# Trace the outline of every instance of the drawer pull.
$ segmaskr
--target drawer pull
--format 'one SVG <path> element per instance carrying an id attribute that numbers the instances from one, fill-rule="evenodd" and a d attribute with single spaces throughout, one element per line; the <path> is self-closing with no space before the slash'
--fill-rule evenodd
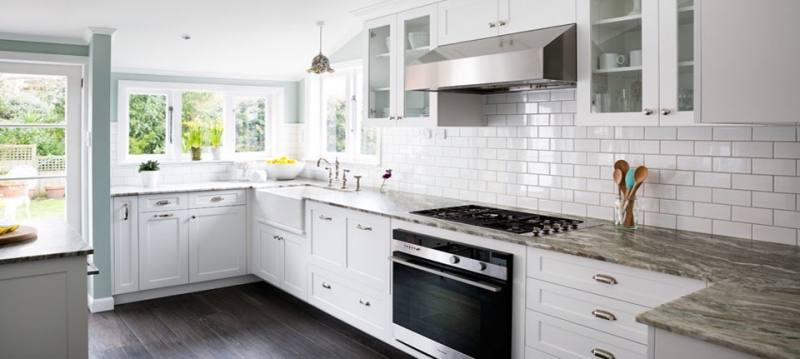
<path id="1" fill-rule="evenodd" d="M 212 202 L 219 202 L 223 200 L 223 197 L 217 196 L 210 198 L 211 203 Z"/>
<path id="2" fill-rule="evenodd" d="M 171 202 L 167 200 L 160 200 L 156 202 L 155 205 L 159 206 L 163 206 L 171 204 Z"/>
<path id="3" fill-rule="evenodd" d="M 127 203 L 123 204 L 124 212 L 122 221 L 127 221 L 129 218 L 129 207 Z"/>
<path id="4" fill-rule="evenodd" d="M 359 304 L 363 305 L 368 307 L 372 305 L 371 304 L 369 301 L 362 300 L 364 299 L 359 299 Z"/>
<path id="5" fill-rule="evenodd" d="M 324 215 L 320 215 L 319 218 L 321 220 L 327 221 L 331 221 L 332 219 L 332 217 L 329 217 Z"/>
<path id="6" fill-rule="evenodd" d="M 168 218 L 173 216 L 173 214 L 156 214 L 152 217 L 155 218 Z"/>
<path id="7" fill-rule="evenodd" d="M 357 224 L 356 227 L 357 229 L 367 231 L 372 231 L 373 229 L 372 227 L 364 226 L 360 225 L 362 224 Z"/>
<path id="8" fill-rule="evenodd" d="M 274 234 L 273 239 L 278 240 L 280 240 L 280 236 L 276 235 L 275 236 Z"/>
<path id="9" fill-rule="evenodd" d="M 331 285 L 325 282 L 324 282 L 320 285 L 324 288 L 327 289 L 331 289 Z"/>
<path id="10" fill-rule="evenodd" d="M 591 354 L 598 358 L 605 359 L 615 359 L 615 355 L 605 350 L 597 348 L 595 348 L 591 350 Z"/>
<path id="11" fill-rule="evenodd" d="M 608 275 L 602 274 L 595 274 L 592 278 L 596 281 L 602 283 L 611 285 L 615 285 L 619 283 L 618 282 L 614 277 Z"/>
<path id="12" fill-rule="evenodd" d="M 598 318 L 609 321 L 616 321 L 617 319 L 615 315 L 614 314 L 604 310 L 598 309 L 596 309 L 592 311 L 592 315 Z"/>

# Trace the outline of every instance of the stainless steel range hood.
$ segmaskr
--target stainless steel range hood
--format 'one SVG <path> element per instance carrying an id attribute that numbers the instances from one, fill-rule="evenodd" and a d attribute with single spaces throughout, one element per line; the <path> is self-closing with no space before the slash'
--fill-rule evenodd
<path id="1" fill-rule="evenodd" d="M 576 81 L 576 24 L 565 25 L 441 46 L 423 55 L 414 63 L 407 65 L 405 71 L 405 90 L 469 93 L 491 93 L 517 91 L 545 88 L 574 86 Z"/>

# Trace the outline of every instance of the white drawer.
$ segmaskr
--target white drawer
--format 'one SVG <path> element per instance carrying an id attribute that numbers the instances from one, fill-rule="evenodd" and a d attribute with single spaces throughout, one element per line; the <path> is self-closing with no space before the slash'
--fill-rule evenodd
<path id="1" fill-rule="evenodd" d="M 229 206 L 242 205 L 246 204 L 246 192 L 243 190 L 230 190 L 226 191 L 217 191 L 197 192 L 189 193 L 189 208 L 201 208 L 212 207 Z"/>
<path id="2" fill-rule="evenodd" d="M 184 193 L 171 193 L 167 194 L 159 194 L 140 196 L 139 197 L 138 207 L 140 212 L 166 211 L 187 209 L 187 195 Z"/>
<path id="3" fill-rule="evenodd" d="M 389 219 L 382 216 L 361 213 L 353 211 L 347 211 L 346 217 L 347 227 L 347 253 L 346 268 L 361 281 L 379 290 L 389 292 L 389 275 L 391 263 L 388 258 L 390 254 L 390 242 L 391 232 Z"/>
<path id="4" fill-rule="evenodd" d="M 607 358 L 622 359 L 645 359 L 647 355 L 647 346 L 611 335 L 527 309 L 526 318 L 526 346 L 561 359 Z"/>
<path id="5" fill-rule="evenodd" d="M 649 310 L 649 308 L 569 288 L 534 279 L 528 278 L 526 289 L 526 302 L 528 308 L 611 334 L 635 341 L 643 344 L 647 344 L 647 325 L 636 322 L 635 318 L 638 314 Z"/>
<path id="6" fill-rule="evenodd" d="M 327 312 L 342 319 L 374 336 L 382 337 L 388 328 L 390 318 L 388 313 L 389 307 L 388 296 L 383 296 L 367 293 L 341 281 L 332 279 L 333 276 L 323 273 L 319 269 L 311 268 L 311 283 L 310 300 L 313 304 Z"/>
<path id="7" fill-rule="evenodd" d="M 529 277 L 613 298 L 649 307 L 654 307 L 706 287 L 703 281 L 669 275 L 565 254 L 531 248 L 528 248 L 527 273 Z"/>

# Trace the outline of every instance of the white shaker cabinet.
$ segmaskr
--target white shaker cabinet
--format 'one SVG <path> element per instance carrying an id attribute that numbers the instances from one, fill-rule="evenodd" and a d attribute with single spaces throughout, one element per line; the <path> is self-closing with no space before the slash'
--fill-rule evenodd
<path id="1" fill-rule="evenodd" d="M 582 125 L 654 126 L 661 125 L 684 125 L 696 123 L 695 104 L 699 101 L 695 95 L 695 39 L 697 35 L 695 28 L 695 0 L 577 0 L 578 42 L 577 124 Z"/>
<path id="2" fill-rule="evenodd" d="M 189 224 L 189 281 L 194 282 L 226 278 L 246 274 L 247 270 L 245 257 L 246 247 L 245 235 L 246 223 L 246 206 L 231 206 L 229 207 L 191 209 Z"/>
<path id="3" fill-rule="evenodd" d="M 136 196 L 116 197 L 112 202 L 112 235 L 113 241 L 112 245 L 113 255 L 113 295 L 139 291 L 139 263 L 138 256 L 139 252 L 138 229 L 138 200 Z"/>
<path id="4" fill-rule="evenodd" d="M 307 263 L 307 247 L 305 238 L 270 226 L 261 222 L 257 221 L 254 230 L 254 243 L 253 247 L 255 267 L 255 275 L 301 299 L 306 299 Z"/>
<path id="5" fill-rule="evenodd" d="M 448 0 L 439 4 L 439 44 L 442 45 L 543 28 L 567 24 L 575 22 L 575 0 Z"/>
<path id="6" fill-rule="evenodd" d="M 697 93 L 701 121 L 708 123 L 793 123 L 800 122 L 795 103 L 800 96 L 800 41 L 797 37 L 800 32 L 800 1 L 794 0 L 703 0 L 694 2 L 697 10 L 699 55 L 700 59 L 698 73 L 700 79 Z"/>
<path id="7" fill-rule="evenodd" d="M 188 272 L 189 216 L 187 210 L 177 210 L 175 211 L 142 213 L 139 219 L 139 271 L 140 289 L 144 290 L 183 284 L 188 283 Z"/>

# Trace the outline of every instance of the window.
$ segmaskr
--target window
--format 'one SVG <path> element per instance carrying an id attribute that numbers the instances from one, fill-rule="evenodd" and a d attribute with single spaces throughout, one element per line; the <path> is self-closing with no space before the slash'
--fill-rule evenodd
<path id="1" fill-rule="evenodd" d="M 359 63 L 335 65 L 336 73 L 309 77 L 309 87 L 311 91 L 310 102 L 310 118 L 318 118 L 319 122 L 309 121 L 316 124 L 309 128 L 310 137 L 317 137 L 309 146 L 309 153 L 327 157 L 337 157 L 341 160 L 355 162 L 377 164 L 379 160 L 379 137 L 377 129 L 362 127 L 362 121 L 361 106 L 363 71 Z M 314 95 L 318 96 L 317 100 Z"/>
<path id="2" fill-rule="evenodd" d="M 80 111 L 81 105 L 80 86 L 81 70 L 79 66 L 46 65 L 0 62 L 0 218 L 2 223 L 25 223 L 52 220 L 66 221 L 75 228 L 80 228 L 80 158 Z"/>
<path id="3" fill-rule="evenodd" d="M 119 146 L 121 161 L 138 161 L 150 158 L 178 161 L 189 159 L 190 148 L 199 146 L 205 151 L 210 151 L 213 129 L 222 129 L 221 143 L 222 153 L 227 157 L 270 156 L 275 142 L 272 125 L 282 114 L 280 106 L 283 98 L 283 90 L 279 88 L 259 88 L 253 87 L 119 81 Z"/>

